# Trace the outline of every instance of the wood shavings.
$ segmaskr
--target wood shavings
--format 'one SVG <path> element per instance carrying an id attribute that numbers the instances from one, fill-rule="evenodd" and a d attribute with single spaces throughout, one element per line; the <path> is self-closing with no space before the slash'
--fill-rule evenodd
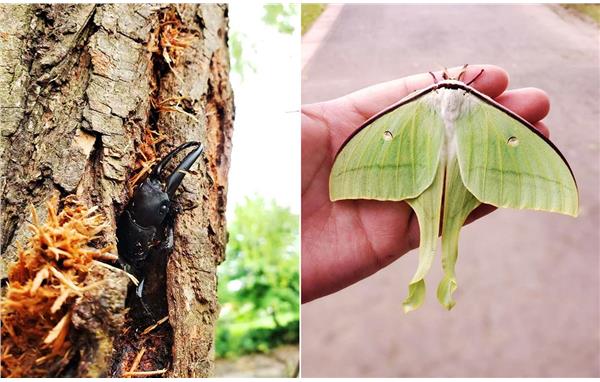
<path id="1" fill-rule="evenodd" d="M 145 377 L 152 376 L 161 375 L 167 372 L 167 369 L 159 369 L 161 370 L 145 371 L 141 371 L 127 372 L 123 373 L 123 377 Z"/>
<path id="2" fill-rule="evenodd" d="M 145 335 L 149 333 L 155 329 L 160 325 L 168 320 L 168 318 L 170 317 L 166 316 L 154 324 L 146 328 L 146 329 L 140 334 Z"/>
<path id="3" fill-rule="evenodd" d="M 32 222 L 29 227 L 33 234 L 25 247 L 19 249 L 18 260 L 9 270 L 6 294 L 0 305 L 2 317 L 1 377 L 44 377 L 58 364 L 66 364 L 77 351 L 71 351 L 73 345 L 69 339 L 72 329 L 71 321 L 72 311 L 76 298 L 84 292 L 99 287 L 103 280 L 93 283 L 86 282 L 86 277 L 96 258 L 107 258 L 107 254 L 115 249 L 110 245 L 100 245 L 97 240 L 102 231 L 108 227 L 104 217 L 97 213 L 97 207 L 88 208 L 73 196 L 68 196 L 62 202 L 63 208 L 58 212 L 58 198 L 52 198 L 47 204 L 48 217 L 43 225 L 34 209 L 31 205 Z"/>

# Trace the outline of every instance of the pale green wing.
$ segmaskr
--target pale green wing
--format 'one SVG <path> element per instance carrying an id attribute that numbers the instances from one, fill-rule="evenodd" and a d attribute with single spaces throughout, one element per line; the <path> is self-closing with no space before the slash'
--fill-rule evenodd
<path id="1" fill-rule="evenodd" d="M 444 138 L 444 125 L 437 112 L 425 101 L 426 95 L 384 113 L 361 128 L 348 140 L 336 157 L 330 176 L 329 186 L 330 200 L 354 199 L 399 200 L 416 197 L 432 184 L 440 158 L 442 145 Z"/>
<path id="2" fill-rule="evenodd" d="M 419 266 L 409 286 L 409 295 L 404 302 L 404 310 L 408 312 L 417 308 L 423 303 L 425 295 L 425 286 L 424 277 L 430 268 L 435 252 L 440 220 L 444 173 L 443 163 L 441 159 L 442 146 L 445 138 L 445 129 L 441 117 L 427 100 L 428 93 L 418 98 L 384 113 L 368 123 L 361 129 L 343 146 L 334 163 L 330 178 L 330 200 L 350 199 L 405 200 L 411 205 L 417 216 L 420 228 Z"/>
<path id="3" fill-rule="evenodd" d="M 443 279 L 440 281 L 437 292 L 438 299 L 447 309 L 451 309 L 455 303 L 451 296 L 457 287 L 455 272 L 455 266 L 458 254 L 458 243 L 460 231 L 467 217 L 477 206 L 481 204 L 465 187 L 462 181 L 456 156 L 454 156 L 447 165 L 444 204 L 442 234 L 442 265 L 444 273 Z"/>
<path id="4" fill-rule="evenodd" d="M 578 192 L 574 178 L 565 160 L 553 145 L 535 132 L 533 127 L 518 117 L 487 102 L 473 94 L 467 94 L 469 106 L 456 121 L 457 152 L 462 178 L 466 187 L 479 201 L 501 207 L 542 210 L 576 216 L 578 211 Z"/>

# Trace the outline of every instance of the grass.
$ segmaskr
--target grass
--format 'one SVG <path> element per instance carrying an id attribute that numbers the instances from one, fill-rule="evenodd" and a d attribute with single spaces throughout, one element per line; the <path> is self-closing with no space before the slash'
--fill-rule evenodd
<path id="1" fill-rule="evenodd" d="M 600 25 L 600 4 L 560 4 L 564 7 L 586 15 L 596 22 L 596 24 Z"/>
<path id="2" fill-rule="evenodd" d="M 327 5 L 320 3 L 313 3 L 309 4 L 301 4 L 301 32 L 303 36 L 307 32 L 318 17 L 322 14 L 325 9 Z"/>

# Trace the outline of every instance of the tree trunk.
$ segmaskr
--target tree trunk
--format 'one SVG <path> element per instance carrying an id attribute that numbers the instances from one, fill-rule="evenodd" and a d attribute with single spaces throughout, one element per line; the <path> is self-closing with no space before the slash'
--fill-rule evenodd
<path id="1" fill-rule="evenodd" d="M 148 155 L 162 156 L 185 141 L 201 141 L 206 149 L 193 173 L 185 177 L 177 202 L 186 208 L 176 216 L 175 245 L 167 267 L 167 292 L 172 343 L 168 375 L 176 377 L 202 377 L 211 375 L 213 364 L 214 328 L 218 315 L 216 267 L 223 259 L 226 241 L 225 210 L 233 114 L 232 92 L 228 81 L 229 65 L 227 42 L 228 19 L 226 6 L 190 4 L 170 5 L 146 5 L 57 4 L 53 5 L 0 5 L 0 122 L 2 247 L 1 276 L 5 280 L 7 267 L 16 259 L 17 247 L 27 242 L 28 205 L 33 204 L 40 217 L 45 216 L 45 203 L 53 195 L 65 196 L 73 193 L 90 206 L 96 205 L 112 225 L 104 240 L 116 244 L 115 222 L 130 197 L 128 187 L 136 170 Z M 92 343 L 82 350 L 76 376 L 104 376 L 113 364 L 132 359 L 135 355 L 113 352 L 113 342 L 122 328 L 125 299 L 128 281 L 122 274 L 100 268 L 94 270 L 94 277 L 109 279 L 103 288 L 102 298 L 91 294 L 78 303 L 72 324 L 79 330 L 88 333 Z M 154 146 L 158 136 L 164 139 Z"/>

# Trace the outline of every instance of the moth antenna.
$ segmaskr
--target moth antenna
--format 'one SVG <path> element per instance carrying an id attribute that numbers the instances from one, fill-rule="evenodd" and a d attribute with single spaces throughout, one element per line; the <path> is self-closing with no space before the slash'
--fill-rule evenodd
<path id="1" fill-rule="evenodd" d="M 429 72 L 429 74 L 433 77 L 434 83 L 435 84 L 439 83 L 438 82 L 438 81 L 434 73 L 433 72 Z"/>
<path id="2" fill-rule="evenodd" d="M 483 73 L 484 71 L 484 69 L 480 69 L 482 70 L 470 81 L 466 84 L 468 86 L 478 79 Z"/>
<path id="3" fill-rule="evenodd" d="M 468 66 L 468 64 L 465 64 L 462 68 L 460 73 L 459 74 L 457 78 L 458 81 L 461 81 L 461 79 L 464 75 L 466 72 L 466 70 Z"/>

